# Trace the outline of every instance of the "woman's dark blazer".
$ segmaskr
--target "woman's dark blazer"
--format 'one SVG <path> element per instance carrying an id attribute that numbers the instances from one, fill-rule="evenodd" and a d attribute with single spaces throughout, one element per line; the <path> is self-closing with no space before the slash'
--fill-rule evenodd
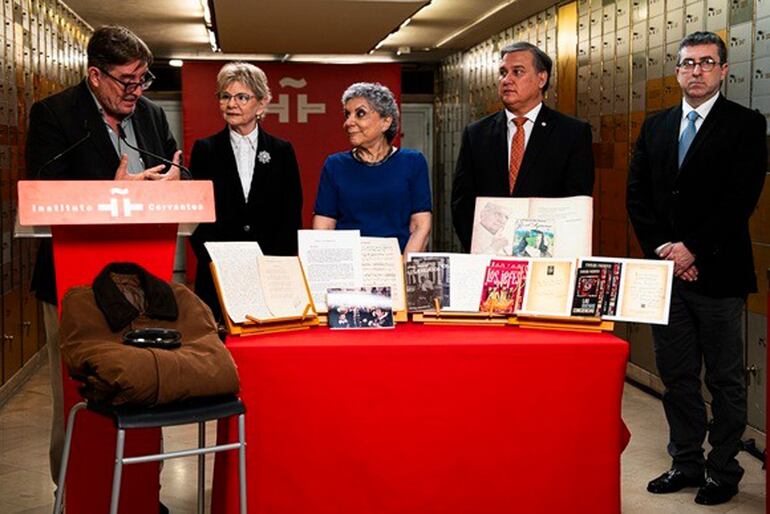
<path id="1" fill-rule="evenodd" d="M 193 147 L 190 164 L 193 180 L 212 180 L 214 188 L 216 222 L 199 225 L 189 240 L 198 259 L 195 292 L 213 309 L 215 316 L 220 319 L 220 308 L 209 270 L 210 259 L 203 245 L 206 241 L 257 241 L 265 255 L 297 255 L 297 230 L 301 228 L 302 194 L 298 165 L 294 150 L 290 142 L 271 136 L 260 126 L 258 135 L 257 156 L 248 201 L 245 200 L 230 139 L 229 128 L 225 127 L 222 131 L 208 138 L 197 140 Z"/>

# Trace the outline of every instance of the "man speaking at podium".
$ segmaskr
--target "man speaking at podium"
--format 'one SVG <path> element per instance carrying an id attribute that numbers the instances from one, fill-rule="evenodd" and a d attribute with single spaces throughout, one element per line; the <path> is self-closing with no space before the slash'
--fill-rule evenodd
<path id="1" fill-rule="evenodd" d="M 26 149 L 28 179 L 83 180 L 175 180 L 188 174 L 180 167 L 181 154 L 171 133 L 164 113 L 161 108 L 142 96 L 155 78 L 149 70 L 153 57 L 147 45 L 128 29 L 118 26 L 103 26 L 94 32 L 87 46 L 88 65 L 86 78 L 77 85 L 34 104 L 31 109 Z M 62 386 L 55 284 L 51 240 L 44 240 L 40 246 L 32 279 L 32 289 L 43 306 L 54 405 L 50 454 L 52 477 L 56 482 L 63 445 L 63 413 Z"/>

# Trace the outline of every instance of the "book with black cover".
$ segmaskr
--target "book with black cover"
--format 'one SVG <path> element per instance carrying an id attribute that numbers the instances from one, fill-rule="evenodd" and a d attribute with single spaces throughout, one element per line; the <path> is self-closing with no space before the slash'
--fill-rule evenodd
<path id="1" fill-rule="evenodd" d="M 445 256 L 434 256 L 428 257 L 416 256 L 406 263 L 406 286 L 408 311 L 415 312 L 435 309 L 435 300 L 438 299 L 441 307 L 450 307 L 450 288 L 449 281 L 450 275 L 449 258 Z"/>
<path id="2" fill-rule="evenodd" d="M 574 316 L 590 316 L 588 317 L 600 316 L 604 299 L 604 285 L 606 282 L 607 270 L 602 268 L 579 268 L 576 273 L 576 282 L 574 290 L 573 301 L 571 313 Z"/>

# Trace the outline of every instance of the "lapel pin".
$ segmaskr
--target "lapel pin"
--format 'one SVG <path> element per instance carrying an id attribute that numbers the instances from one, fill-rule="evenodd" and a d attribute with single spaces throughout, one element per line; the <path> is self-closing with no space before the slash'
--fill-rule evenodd
<path id="1" fill-rule="evenodd" d="M 541 121 L 541 126 L 545 127 L 547 124 L 544 120 L 542 123 Z"/>

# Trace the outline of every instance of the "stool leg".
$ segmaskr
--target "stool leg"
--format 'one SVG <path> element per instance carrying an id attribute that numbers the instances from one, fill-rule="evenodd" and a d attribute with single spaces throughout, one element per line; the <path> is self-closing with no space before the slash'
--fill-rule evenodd
<path id="1" fill-rule="evenodd" d="M 197 510 L 198 514 L 204 514 L 205 498 L 205 454 L 200 454 L 198 457 L 198 508 Z M 198 448 L 204 448 L 206 444 L 205 440 L 206 438 L 206 429 L 205 422 L 198 422 Z"/>
<path id="2" fill-rule="evenodd" d="M 117 436 L 115 462 L 111 495 L 110 509 L 109 514 L 117 514 L 119 505 L 119 501 L 121 482 L 122 467 L 123 463 L 125 439 L 125 431 L 122 429 L 118 429 Z"/>
<path id="3" fill-rule="evenodd" d="M 61 462 L 59 471 L 58 486 L 56 492 L 55 502 L 53 514 L 60 514 L 61 511 L 63 495 L 65 487 L 65 482 L 68 463 L 71 447 L 71 443 L 74 427 L 75 418 L 78 411 L 86 407 L 86 402 L 80 402 L 72 407 L 69 413 Z"/>
<path id="4" fill-rule="evenodd" d="M 239 450 L 239 482 L 240 504 L 240 514 L 247 514 L 247 503 L 246 480 L 246 452 L 245 429 L 245 418 L 244 414 L 240 414 L 238 418 L 238 423 L 239 441 L 240 445 Z"/>

